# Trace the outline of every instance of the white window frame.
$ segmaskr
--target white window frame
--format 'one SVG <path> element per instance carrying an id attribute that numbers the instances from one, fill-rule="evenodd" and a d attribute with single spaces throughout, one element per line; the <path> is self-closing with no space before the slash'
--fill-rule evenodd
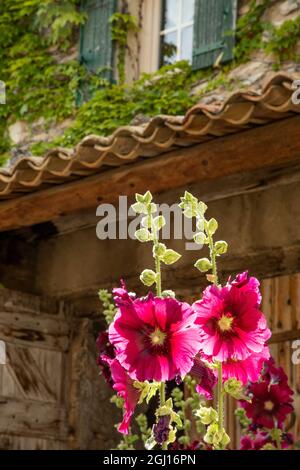
<path id="1" fill-rule="evenodd" d="M 160 31 L 160 36 L 162 40 L 162 37 L 169 33 L 176 32 L 176 46 L 177 50 L 176 57 L 176 61 L 182 60 L 181 55 L 181 49 L 182 31 L 184 28 L 189 27 L 194 25 L 194 20 L 192 21 L 183 23 L 181 22 L 183 10 L 184 0 L 179 0 L 179 5 L 178 12 L 177 23 L 175 27 L 165 29 Z M 160 57 L 160 61 L 162 61 L 164 57 Z M 164 15 L 165 11 L 161 13 Z M 161 49 L 160 51 L 160 56 L 161 54 Z"/>

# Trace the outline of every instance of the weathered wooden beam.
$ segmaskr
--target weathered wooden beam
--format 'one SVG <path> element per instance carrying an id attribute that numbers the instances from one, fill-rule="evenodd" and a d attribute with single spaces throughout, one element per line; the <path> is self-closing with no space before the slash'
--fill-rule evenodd
<path id="1" fill-rule="evenodd" d="M 189 148 L 172 151 L 159 157 L 127 165 L 70 183 L 64 184 L 0 203 L 0 231 L 4 231 L 16 229 L 55 219 L 80 210 L 94 207 L 103 202 L 115 202 L 119 195 L 131 196 L 136 192 L 142 192 L 149 189 L 154 193 L 158 193 L 182 186 L 204 181 L 212 181 L 218 178 L 243 172 L 281 165 L 288 165 L 300 161 L 300 141 L 299 137 L 300 121 L 300 115 L 270 124 L 212 140 Z"/>

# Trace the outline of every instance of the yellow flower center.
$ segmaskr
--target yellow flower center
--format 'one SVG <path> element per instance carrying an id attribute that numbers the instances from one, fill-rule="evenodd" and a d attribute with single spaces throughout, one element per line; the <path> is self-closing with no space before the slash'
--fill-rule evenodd
<path id="1" fill-rule="evenodd" d="M 271 401 L 269 400 L 265 402 L 264 405 L 264 409 L 268 411 L 272 411 L 274 407 L 274 403 Z"/>
<path id="2" fill-rule="evenodd" d="M 223 315 L 218 322 L 218 325 L 220 329 L 223 333 L 225 331 L 229 331 L 231 330 L 231 326 L 234 318 Z"/>
<path id="3" fill-rule="evenodd" d="M 156 346 L 159 345 L 163 345 L 166 337 L 166 333 L 163 332 L 157 328 L 150 334 L 150 338 L 152 345 Z"/>

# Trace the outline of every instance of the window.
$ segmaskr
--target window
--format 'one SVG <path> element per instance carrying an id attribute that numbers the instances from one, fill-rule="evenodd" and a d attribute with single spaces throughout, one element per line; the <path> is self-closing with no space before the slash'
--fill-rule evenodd
<path id="1" fill-rule="evenodd" d="M 210 67 L 218 60 L 224 63 L 232 59 L 233 55 L 234 39 L 234 35 L 229 32 L 234 30 L 236 17 L 237 4 L 237 0 L 162 0 L 162 25 L 160 34 L 161 38 L 160 57 L 161 66 L 173 63 L 179 60 L 187 60 L 191 63 L 194 70 Z"/>
<path id="2" fill-rule="evenodd" d="M 84 24 L 81 28 L 80 43 L 80 62 L 85 65 L 88 70 L 92 72 L 96 72 L 101 69 L 106 69 L 106 78 L 111 78 L 112 74 L 113 50 L 109 20 L 110 16 L 116 11 L 116 0 L 84 0 L 82 3 L 82 10 L 86 13 L 87 18 Z"/>
<path id="3" fill-rule="evenodd" d="M 161 65 L 165 65 L 173 63 L 180 60 L 187 60 L 192 61 L 193 43 L 194 6 L 195 0 L 164 0 L 163 5 L 163 12 L 161 38 Z"/>

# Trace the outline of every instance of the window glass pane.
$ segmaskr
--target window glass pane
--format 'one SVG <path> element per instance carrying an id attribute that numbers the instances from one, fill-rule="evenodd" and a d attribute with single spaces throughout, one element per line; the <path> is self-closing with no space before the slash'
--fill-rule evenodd
<path id="1" fill-rule="evenodd" d="M 194 18 L 194 6 L 195 0 L 183 0 L 182 3 L 182 20 L 181 18 L 182 23 L 184 23 L 193 22 Z"/>
<path id="2" fill-rule="evenodd" d="M 181 44 L 181 59 L 186 60 L 192 61 L 192 57 L 193 37 L 193 25 L 182 29 Z"/>
<path id="3" fill-rule="evenodd" d="M 178 25 L 179 17 L 179 6 L 180 0 L 165 0 L 165 4 L 164 21 L 163 29 L 167 29 L 176 27 Z"/>
<path id="4" fill-rule="evenodd" d="M 176 61 L 177 49 L 177 32 L 173 32 L 162 36 L 161 55 L 162 53 L 162 64 L 165 65 L 174 63 Z"/>

